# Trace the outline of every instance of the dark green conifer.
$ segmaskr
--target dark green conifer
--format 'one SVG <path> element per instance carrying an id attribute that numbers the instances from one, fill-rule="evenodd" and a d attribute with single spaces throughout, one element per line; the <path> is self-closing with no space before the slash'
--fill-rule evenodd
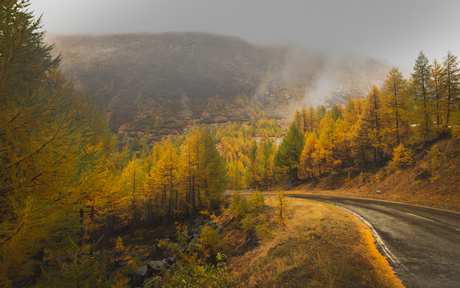
<path id="1" fill-rule="evenodd" d="M 293 180 L 298 180 L 298 169 L 299 165 L 300 157 L 304 144 L 304 139 L 303 135 L 297 127 L 296 123 L 292 123 L 287 134 L 283 139 L 275 156 L 275 165 L 280 168 L 287 169 L 289 174 Z"/>

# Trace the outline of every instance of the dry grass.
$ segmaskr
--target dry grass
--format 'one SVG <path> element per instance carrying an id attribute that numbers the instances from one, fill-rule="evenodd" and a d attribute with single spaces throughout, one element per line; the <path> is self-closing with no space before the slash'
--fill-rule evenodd
<path id="1" fill-rule="evenodd" d="M 403 287 L 393 273 L 385 258 L 376 250 L 370 231 L 357 219 L 348 213 L 330 205 L 317 202 L 299 199 L 293 199 L 285 214 L 289 220 L 286 227 L 272 223 L 268 225 L 278 233 L 270 240 L 260 243 L 258 247 L 242 255 L 238 255 L 228 258 L 229 268 L 240 275 L 245 284 L 250 287 L 360 287 L 364 284 L 370 287 Z M 233 238 L 241 229 L 232 229 L 223 238 L 224 242 L 227 237 Z M 268 205 L 274 199 L 269 196 L 265 198 Z"/>
<path id="2" fill-rule="evenodd" d="M 352 178 L 350 185 L 345 185 L 346 180 L 346 176 L 335 175 L 320 179 L 319 184 L 306 184 L 286 193 L 300 193 L 348 196 L 370 198 L 399 202 L 455 211 L 460 211 L 460 187 L 459 183 L 460 175 L 460 140 L 453 140 L 449 139 L 440 141 L 437 144 L 438 148 L 441 153 L 440 160 L 440 168 L 431 172 L 432 176 L 426 179 L 417 179 L 429 166 L 429 156 L 427 155 L 415 164 L 414 166 L 398 172 L 392 172 L 387 168 L 382 168 L 378 173 L 365 172 Z M 382 194 L 377 194 L 375 190 L 381 190 Z M 339 186 L 339 189 L 334 190 L 332 189 Z"/>

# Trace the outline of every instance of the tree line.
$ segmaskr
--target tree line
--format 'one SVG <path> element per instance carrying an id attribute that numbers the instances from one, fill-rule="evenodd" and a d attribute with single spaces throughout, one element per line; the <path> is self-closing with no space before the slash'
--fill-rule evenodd
<path id="1" fill-rule="evenodd" d="M 410 79 L 405 79 L 400 71 L 394 67 L 388 73 L 382 87 L 373 86 L 365 99 L 358 99 L 349 98 L 345 105 L 337 104 L 328 110 L 323 107 L 305 107 L 295 113 L 293 122 L 278 151 L 275 163 L 294 179 L 299 179 L 298 172 L 302 172 L 302 177 L 316 179 L 325 173 L 330 173 L 347 167 L 356 166 L 366 169 L 383 166 L 396 157 L 412 157 L 413 151 L 423 149 L 436 138 L 451 135 L 458 138 L 460 134 L 460 73 L 457 58 L 449 51 L 441 65 L 435 59 L 431 65 L 422 51 L 416 60 Z"/>

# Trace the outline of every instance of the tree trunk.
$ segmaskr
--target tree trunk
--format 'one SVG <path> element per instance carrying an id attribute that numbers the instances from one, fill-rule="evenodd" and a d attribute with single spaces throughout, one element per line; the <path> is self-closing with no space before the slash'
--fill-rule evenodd
<path id="1" fill-rule="evenodd" d="M 166 185 L 164 185 L 163 203 L 163 226 L 166 230 Z"/>
<path id="2" fill-rule="evenodd" d="M 94 206 L 91 206 L 91 212 L 90 216 L 91 220 L 91 225 L 92 223 L 93 227 L 97 227 L 96 226 L 94 222 L 94 217 L 95 211 Z M 90 243 L 93 244 L 94 244 L 95 240 L 95 235 L 96 229 L 94 228 L 91 229 L 91 234 Z M 90 256 L 93 257 L 94 253 L 94 248 L 92 248 L 90 252 Z"/>
<path id="3" fill-rule="evenodd" d="M 190 220 L 193 220 L 193 204 L 194 192 L 193 194 L 194 186 L 194 177 L 193 177 L 192 176 L 189 180 L 189 206 Z M 193 178 L 193 183 L 192 180 L 191 178 Z"/>
<path id="4" fill-rule="evenodd" d="M 83 227 L 84 221 L 84 209 L 82 208 L 81 207 L 79 211 L 80 221 L 79 219 L 80 225 L 80 233 L 79 242 L 78 240 L 80 247 L 83 244 L 84 240 L 85 232 Z"/>

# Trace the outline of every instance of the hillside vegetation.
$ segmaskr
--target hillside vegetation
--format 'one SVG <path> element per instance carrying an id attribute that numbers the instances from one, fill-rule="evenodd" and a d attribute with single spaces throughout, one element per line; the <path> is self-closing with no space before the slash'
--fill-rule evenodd
<path id="1" fill-rule="evenodd" d="M 273 196 L 265 196 L 265 202 L 270 205 L 248 214 L 252 227 L 248 228 L 247 221 L 243 220 L 244 225 L 239 226 L 230 224 L 223 229 L 223 250 L 228 256 L 228 264 L 231 271 L 236 272 L 244 284 L 249 287 L 403 287 L 385 258 L 379 253 L 374 245 L 374 240 L 369 229 L 353 216 L 331 205 L 310 201 L 296 199 L 284 200 L 288 204 L 283 214 L 285 224 L 279 225 L 279 215 L 278 195 Z M 251 239 L 244 233 L 245 229 L 255 232 L 260 238 L 256 245 L 252 247 L 240 239 Z M 260 215 L 271 215 L 266 217 L 271 234 L 267 236 Z"/>
<path id="2" fill-rule="evenodd" d="M 414 164 L 394 174 L 389 167 L 363 172 L 356 170 L 347 170 L 340 174 L 328 175 L 316 183 L 304 184 L 293 189 L 288 193 L 302 193 L 359 197 L 380 199 L 424 206 L 460 212 L 460 197 L 458 183 L 460 176 L 460 140 L 444 139 L 436 143 L 436 149 L 439 153 L 436 157 L 429 154 L 430 149 L 421 152 L 419 160 Z M 348 172 L 353 176 L 348 177 Z"/>

